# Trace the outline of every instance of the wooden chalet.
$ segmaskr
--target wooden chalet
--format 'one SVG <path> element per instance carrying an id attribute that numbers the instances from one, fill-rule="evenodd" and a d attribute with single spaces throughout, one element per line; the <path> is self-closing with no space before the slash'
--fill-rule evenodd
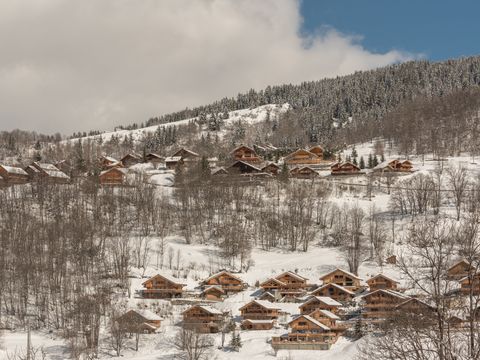
<path id="1" fill-rule="evenodd" d="M 270 330 L 273 328 L 274 324 L 274 320 L 260 320 L 248 319 L 244 319 L 241 324 L 241 328 L 244 330 Z"/>
<path id="2" fill-rule="evenodd" d="M 178 167 L 176 166 L 182 166 L 184 163 L 181 157 L 179 156 L 171 156 L 165 158 L 165 165 L 167 169 L 174 170 Z"/>
<path id="3" fill-rule="evenodd" d="M 150 163 L 155 167 L 153 168 L 158 168 L 160 165 L 165 163 L 165 157 L 162 156 L 155 153 L 150 153 L 145 156 L 145 158 L 146 162 Z"/>
<path id="4" fill-rule="evenodd" d="M 51 183 L 64 184 L 70 182 L 70 177 L 66 174 L 57 168 L 55 165 L 46 163 L 33 162 L 31 165 L 26 168 L 28 174 L 31 169 L 37 169 L 36 175 L 37 179 L 46 181 Z"/>
<path id="5" fill-rule="evenodd" d="M 137 310 L 133 309 L 128 311 L 123 315 L 116 319 L 122 329 L 126 332 L 133 333 L 154 333 L 161 325 L 161 317 L 148 310 Z"/>
<path id="6" fill-rule="evenodd" d="M 330 329 L 330 328 L 319 321 L 308 315 L 300 315 L 288 323 L 290 329 L 289 333 L 281 336 L 272 338 L 272 347 L 276 350 L 326 350 L 330 349 L 331 345 L 335 343 L 337 339 L 337 334 Z"/>
<path id="7" fill-rule="evenodd" d="M 467 295 L 471 293 L 474 295 L 480 295 L 480 272 L 475 274 L 467 276 L 459 280 L 461 287 L 460 289 L 461 293 Z"/>
<path id="8" fill-rule="evenodd" d="M 400 161 L 402 160 L 395 159 L 393 160 L 385 161 L 379 164 L 373 168 L 373 171 L 382 173 L 387 172 L 411 172 L 413 168 L 413 167 L 412 163 L 408 160 Z"/>
<path id="9" fill-rule="evenodd" d="M 210 306 L 204 305 L 194 305 L 189 308 L 182 313 L 183 317 L 183 326 L 188 329 L 193 329 L 200 333 L 216 333 L 220 331 L 222 327 L 224 319 L 224 314 L 220 311 Z"/>
<path id="10" fill-rule="evenodd" d="M 196 163 L 201 160 L 201 156 L 197 153 L 188 149 L 184 148 L 183 147 L 170 156 L 173 158 L 180 157 L 182 164 L 183 164 L 187 165 L 192 163 Z"/>
<path id="11" fill-rule="evenodd" d="M 267 301 L 274 302 L 277 300 L 276 296 L 269 291 L 264 291 L 256 298 L 259 300 L 263 300 Z"/>
<path id="12" fill-rule="evenodd" d="M 123 166 L 127 168 L 140 163 L 144 161 L 143 160 L 141 156 L 137 154 L 133 153 L 130 153 L 126 155 L 119 161 L 121 162 Z"/>
<path id="13" fill-rule="evenodd" d="M 62 160 L 55 163 L 54 166 L 64 173 L 68 175 L 71 175 L 73 168 L 72 164 L 67 160 Z"/>
<path id="14" fill-rule="evenodd" d="M 280 308 L 273 303 L 268 301 L 256 300 L 252 300 L 252 301 L 243 306 L 239 309 L 241 316 L 245 319 L 262 320 L 271 320 L 278 319 L 280 312 Z"/>
<path id="15" fill-rule="evenodd" d="M 204 288 L 201 294 L 202 298 L 213 301 L 222 301 L 226 294 L 222 287 L 217 285 L 211 285 L 213 286 L 208 286 Z"/>
<path id="16" fill-rule="evenodd" d="M 347 289 L 340 285 L 334 283 L 330 283 L 321 286 L 314 290 L 309 294 L 316 296 L 329 297 L 339 302 L 343 303 L 347 303 L 351 301 L 355 296 L 354 292 Z"/>
<path id="17" fill-rule="evenodd" d="M 447 275 L 449 279 L 458 280 L 459 280 L 469 275 L 473 270 L 473 268 L 469 262 L 464 259 L 462 259 L 451 266 L 447 271 Z"/>
<path id="18" fill-rule="evenodd" d="M 99 160 L 99 164 L 100 166 L 103 170 L 108 169 L 114 167 L 121 167 L 123 166 L 121 162 L 114 158 L 109 156 L 101 156 Z"/>
<path id="19" fill-rule="evenodd" d="M 241 161 L 251 163 L 258 163 L 263 161 L 263 160 L 256 152 L 254 148 L 249 147 L 245 145 L 240 145 L 231 152 L 232 159 L 235 161 Z"/>
<path id="20" fill-rule="evenodd" d="M 280 171 L 280 167 L 276 164 L 272 162 L 267 162 L 261 169 L 263 172 L 268 173 L 272 175 L 278 175 L 278 174 Z"/>
<path id="21" fill-rule="evenodd" d="M 231 293 L 242 291 L 246 287 L 246 283 L 243 282 L 243 280 L 229 272 L 224 270 L 222 270 L 203 281 L 203 286 L 211 286 L 213 285 L 220 286 L 226 294 Z"/>
<path id="22" fill-rule="evenodd" d="M 354 274 L 344 270 L 338 268 L 334 270 L 319 278 L 323 281 L 323 284 L 329 284 L 333 283 L 341 286 L 351 291 L 358 291 L 361 287 L 361 278 L 360 278 Z"/>
<path id="23" fill-rule="evenodd" d="M 309 152 L 314 154 L 318 157 L 323 160 L 324 156 L 324 150 L 319 144 L 308 149 Z"/>
<path id="24" fill-rule="evenodd" d="M 327 310 L 331 312 L 336 314 L 343 305 L 337 301 L 329 297 L 311 296 L 303 303 L 299 307 L 301 314 L 309 314 L 318 309 Z"/>
<path id="25" fill-rule="evenodd" d="M 350 162 L 337 162 L 331 166 L 331 175 L 353 175 L 361 173 L 361 169 L 356 165 Z"/>
<path id="26" fill-rule="evenodd" d="M 264 290 L 273 294 L 280 294 L 281 297 L 294 297 L 299 296 L 306 293 L 306 292 L 311 285 L 307 283 L 308 279 L 300 275 L 290 271 L 288 271 L 279 275 L 274 278 L 270 278 L 259 285 Z"/>
<path id="27" fill-rule="evenodd" d="M 316 154 L 304 149 L 299 149 L 284 157 L 284 162 L 288 165 L 307 165 L 318 164 L 322 162 L 322 157 L 317 156 Z"/>
<path id="28" fill-rule="evenodd" d="M 371 278 L 366 281 L 371 291 L 379 290 L 380 289 L 397 290 L 397 286 L 399 282 L 388 277 L 382 274 L 379 274 Z"/>
<path id="29" fill-rule="evenodd" d="M 402 302 L 396 306 L 396 310 L 402 313 L 408 314 L 412 314 L 416 316 L 422 315 L 426 315 L 430 316 L 434 314 L 436 310 L 434 307 L 419 299 L 415 298 L 410 298 Z"/>
<path id="30" fill-rule="evenodd" d="M 311 317 L 315 319 L 328 327 L 333 330 L 337 329 L 341 329 L 344 330 L 345 328 L 337 325 L 337 321 L 340 320 L 340 317 L 330 311 L 322 309 L 317 309 L 312 312 L 313 313 L 307 314 Z"/>
<path id="31" fill-rule="evenodd" d="M 183 287 L 187 286 L 179 281 L 179 280 L 165 275 L 158 274 L 143 282 L 144 289 L 140 291 L 141 296 L 145 298 L 177 298 L 181 297 L 183 292 Z"/>
<path id="32" fill-rule="evenodd" d="M 29 175 L 26 171 L 19 167 L 16 167 L 4 165 L 0 165 L 0 176 L 2 177 L 5 184 L 6 185 L 20 184 L 24 184 L 28 182 L 29 180 Z"/>
<path id="33" fill-rule="evenodd" d="M 409 299 L 409 297 L 395 291 L 391 290 L 380 289 L 363 296 L 363 299 L 365 303 L 364 308 L 363 317 L 367 319 L 371 319 L 375 320 L 386 319 L 391 317 L 397 306 L 402 303 Z"/>
<path id="34" fill-rule="evenodd" d="M 124 168 L 118 167 L 112 167 L 112 168 L 102 171 L 99 176 L 99 181 L 101 185 L 122 185 L 126 183 L 126 178 L 128 174 L 128 170 Z"/>
<path id="35" fill-rule="evenodd" d="M 212 169 L 211 174 L 213 176 L 218 176 L 220 177 L 228 175 L 228 171 L 224 168 L 223 167 L 220 167 Z"/>
<path id="36" fill-rule="evenodd" d="M 233 164 L 229 166 L 227 170 L 230 174 L 235 175 L 244 174 L 253 175 L 266 174 L 260 168 L 251 163 L 246 162 L 238 160 L 233 163 Z"/>
<path id="37" fill-rule="evenodd" d="M 310 167 L 306 166 L 302 166 L 304 167 L 296 167 L 290 170 L 290 173 L 289 173 L 292 178 L 309 179 L 315 178 L 319 175 L 315 170 Z"/>

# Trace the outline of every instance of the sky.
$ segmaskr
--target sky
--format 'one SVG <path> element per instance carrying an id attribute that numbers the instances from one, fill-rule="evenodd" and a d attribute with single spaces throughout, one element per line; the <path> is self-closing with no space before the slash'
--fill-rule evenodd
<path id="1" fill-rule="evenodd" d="M 45 133 L 59 132 L 68 135 L 75 131 L 110 130 L 117 125 L 143 122 L 151 117 L 207 103 L 251 89 L 261 89 L 269 85 L 315 80 L 379 67 L 394 63 L 420 58 L 436 60 L 478 53 L 477 31 L 474 21 L 480 6 L 469 0 L 454 2 L 369 0 L 365 1 L 287 0 L 92 0 L 17 0 L 0 2 L 0 130 L 24 129 Z"/>

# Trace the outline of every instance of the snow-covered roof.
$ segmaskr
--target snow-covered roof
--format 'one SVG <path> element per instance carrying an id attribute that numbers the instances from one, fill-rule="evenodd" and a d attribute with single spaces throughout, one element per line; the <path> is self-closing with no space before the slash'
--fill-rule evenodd
<path id="1" fill-rule="evenodd" d="M 310 292 L 313 293 L 317 292 L 317 291 L 327 287 L 332 286 L 338 289 L 343 292 L 347 293 L 351 295 L 355 295 L 355 293 L 347 289 L 340 285 L 333 283 L 328 283 L 330 284 L 325 284 L 321 286 L 318 287 L 312 291 Z"/>
<path id="2" fill-rule="evenodd" d="M 303 318 L 321 328 L 326 331 L 330 331 L 330 328 L 317 320 L 308 315 L 301 315 L 295 318 L 287 324 L 290 324 L 300 318 Z"/>
<path id="3" fill-rule="evenodd" d="M 155 275 L 144 282 L 141 284 L 143 285 L 148 282 L 151 281 L 157 277 L 160 277 L 174 284 L 183 285 L 187 285 L 185 284 L 184 284 L 178 279 L 172 276 L 171 276 L 164 274 L 157 274 Z"/>
<path id="4" fill-rule="evenodd" d="M 158 321 L 162 320 L 162 318 L 156 314 L 148 310 L 143 310 L 133 309 L 130 311 L 133 311 L 137 313 L 147 320 L 150 321 Z"/>
<path id="5" fill-rule="evenodd" d="M 307 304 L 315 300 L 316 300 L 330 306 L 339 307 L 343 306 L 342 305 L 342 304 L 335 300 L 329 297 L 319 296 L 310 296 L 305 303 L 301 304 L 303 305 Z"/>
<path id="6" fill-rule="evenodd" d="M 374 276 L 366 281 L 368 283 L 377 278 L 382 278 L 386 279 L 390 281 L 398 284 L 399 282 L 383 274 L 378 274 Z"/>
<path id="7" fill-rule="evenodd" d="M 225 270 L 222 270 L 212 275 L 203 281 L 204 282 L 206 282 L 223 274 L 225 274 L 234 278 L 242 282 L 243 284 L 243 280 L 237 276 L 236 276 L 229 272 Z"/>
<path id="8" fill-rule="evenodd" d="M 225 293 L 225 292 L 221 286 L 215 285 L 211 285 L 206 287 L 205 288 L 202 292 L 202 294 L 207 292 L 211 290 L 217 290 L 223 293 Z"/>
<path id="9" fill-rule="evenodd" d="M 380 163 L 374 167 L 373 166 L 373 170 L 380 170 L 390 166 L 390 163 L 395 160 L 388 160 L 384 161 Z"/>
<path id="10" fill-rule="evenodd" d="M 110 156 L 102 156 L 102 158 L 110 162 L 114 163 L 118 162 L 118 160 Z"/>
<path id="11" fill-rule="evenodd" d="M 110 168 L 101 172 L 100 175 L 101 176 L 109 172 L 114 171 L 119 171 L 126 175 L 128 174 L 128 169 L 123 168 L 113 167 L 114 168 Z"/>
<path id="12" fill-rule="evenodd" d="M 219 310 L 211 306 L 207 305 L 195 305 L 201 308 L 211 314 L 222 315 L 223 313 Z"/>
<path id="13" fill-rule="evenodd" d="M 55 165 L 47 163 L 44 163 L 34 162 L 35 165 L 45 171 L 57 171 L 59 170 Z"/>
<path id="14" fill-rule="evenodd" d="M 255 303 L 267 309 L 273 310 L 277 309 L 277 310 L 281 308 L 276 304 L 269 301 L 263 300 L 254 300 L 249 303 Z"/>
<path id="15" fill-rule="evenodd" d="M 49 177 L 53 178 L 70 179 L 70 178 L 68 175 L 57 169 L 58 170 L 48 170 L 44 169 L 44 171 Z"/>
<path id="16" fill-rule="evenodd" d="M 9 166 L 5 165 L 0 165 L 2 167 L 3 167 L 6 172 L 10 174 L 23 175 L 28 175 L 22 168 L 18 167 Z"/>
<path id="17" fill-rule="evenodd" d="M 230 168 L 234 167 L 236 164 L 240 163 L 252 168 L 260 172 L 262 171 L 262 169 L 247 162 L 239 160 L 238 160 L 228 167 Z"/>
<path id="18" fill-rule="evenodd" d="M 183 158 L 180 156 L 170 156 L 165 158 L 165 162 L 177 162 L 181 160 Z"/>
<path id="19" fill-rule="evenodd" d="M 409 299 L 409 297 L 405 295 L 395 291 L 386 289 L 379 289 L 362 296 L 364 298 L 368 297 L 379 292 L 383 292 L 382 293 L 391 295 L 400 299 Z"/>
<path id="20" fill-rule="evenodd" d="M 291 276 L 295 278 L 304 281 L 309 279 L 291 271 L 287 271 L 275 277 L 275 279 L 277 279 L 285 275 L 287 275 Z"/>
<path id="21" fill-rule="evenodd" d="M 249 322 L 253 324 L 271 324 L 275 321 L 273 320 L 258 320 L 248 319 L 244 319 L 243 322 Z"/>
<path id="22" fill-rule="evenodd" d="M 286 284 L 276 278 L 268 278 L 268 279 L 261 283 L 260 286 L 261 286 L 267 283 L 268 282 L 272 281 L 280 286 L 285 286 Z"/>
<path id="23" fill-rule="evenodd" d="M 451 270 L 457 266 L 461 264 L 464 264 L 468 266 L 471 266 L 469 262 L 465 259 L 460 259 L 462 260 L 458 261 L 451 266 L 448 270 L 448 271 Z"/>
<path id="24" fill-rule="evenodd" d="M 328 310 L 320 309 L 318 309 L 314 311 L 322 314 L 328 318 L 334 320 L 340 320 L 340 317 Z"/>
<path id="25" fill-rule="evenodd" d="M 330 275 L 335 272 L 339 271 L 350 277 L 360 280 L 363 280 L 356 275 L 352 273 L 342 269 L 338 268 L 336 268 L 336 269 L 320 277 L 320 280 L 322 280 Z"/>

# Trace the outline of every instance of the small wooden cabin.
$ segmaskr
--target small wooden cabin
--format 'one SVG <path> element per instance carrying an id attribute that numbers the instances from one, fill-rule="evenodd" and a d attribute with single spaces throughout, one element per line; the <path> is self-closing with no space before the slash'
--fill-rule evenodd
<path id="1" fill-rule="evenodd" d="M 396 308 L 396 306 L 404 302 L 410 298 L 396 291 L 380 289 L 363 296 L 363 299 L 365 303 L 363 317 L 376 320 L 389 318 L 393 313 Z"/>
<path id="2" fill-rule="evenodd" d="M 202 284 L 205 286 L 210 286 L 215 285 L 219 286 L 224 290 L 226 294 L 234 292 L 238 292 L 243 290 L 246 285 L 243 280 L 229 272 L 224 270 L 223 270 L 215 274 L 204 280 Z"/>
<path id="3" fill-rule="evenodd" d="M 302 167 L 297 167 L 293 168 L 290 172 L 290 176 L 293 178 L 307 179 L 311 179 L 316 177 L 319 175 L 315 170 L 310 167 L 306 166 Z"/>
<path id="4" fill-rule="evenodd" d="M 126 181 L 126 177 L 128 173 L 128 169 L 118 167 L 114 167 L 107 170 L 102 171 L 99 176 L 99 181 L 101 185 L 123 185 Z"/>
<path id="5" fill-rule="evenodd" d="M 224 290 L 223 290 L 221 286 L 213 285 L 212 286 L 208 286 L 202 291 L 201 295 L 204 299 L 214 301 L 223 301 L 223 297 L 226 295 Z"/>
<path id="6" fill-rule="evenodd" d="M 329 283 L 331 284 L 326 284 L 321 286 L 314 290 L 309 294 L 316 296 L 329 297 L 339 302 L 344 303 L 350 302 L 355 296 L 355 293 L 341 286 L 334 283 Z"/>
<path id="7" fill-rule="evenodd" d="M 182 297 L 183 289 L 186 285 L 181 282 L 177 279 L 164 275 L 158 274 L 146 280 L 142 285 L 143 285 L 145 289 L 140 291 L 141 295 L 145 298 L 177 298 Z"/>
<path id="8" fill-rule="evenodd" d="M 259 174 L 264 172 L 258 167 L 250 163 L 238 160 L 228 167 L 227 171 L 231 174 L 235 175 L 236 174 Z"/>
<path id="9" fill-rule="evenodd" d="M 258 155 L 254 149 L 245 145 L 240 145 L 231 152 L 232 157 L 234 161 L 252 162 L 255 163 L 261 162 L 262 160 Z"/>
<path id="10" fill-rule="evenodd" d="M 371 278 L 366 281 L 371 291 L 379 290 L 380 289 L 397 290 L 397 286 L 399 282 L 388 277 L 382 274 L 379 274 Z"/>
<path id="11" fill-rule="evenodd" d="M 162 156 L 155 153 L 148 153 L 145 158 L 148 163 L 150 163 L 157 169 L 160 165 L 165 163 L 165 157 Z"/>
<path id="12" fill-rule="evenodd" d="M 130 153 L 126 155 L 120 160 L 123 166 L 127 168 L 140 163 L 143 161 L 142 157 L 139 155 L 134 153 Z"/>
<path id="13" fill-rule="evenodd" d="M 278 174 L 280 171 L 280 167 L 276 164 L 272 162 L 267 162 L 262 168 L 261 170 L 266 173 L 268 173 L 274 175 L 278 175 Z"/>
<path id="14" fill-rule="evenodd" d="M 316 154 L 304 149 L 299 149 L 291 153 L 286 156 L 285 155 L 284 162 L 288 165 L 297 165 L 314 164 L 318 164 L 322 162 L 322 157 L 317 156 Z"/>
<path id="15" fill-rule="evenodd" d="M 451 266 L 447 271 L 447 275 L 449 279 L 454 279 L 459 280 L 469 275 L 469 274 L 473 269 L 470 263 L 464 259 L 462 259 L 456 263 Z"/>
<path id="16" fill-rule="evenodd" d="M 34 169 L 38 170 L 37 179 L 41 179 L 50 183 L 65 184 L 70 182 L 70 177 L 66 174 L 57 168 L 55 165 L 46 163 L 33 162 L 28 168 L 30 169 L 34 168 Z"/>
<path id="17" fill-rule="evenodd" d="M 342 304 L 335 300 L 331 298 L 327 297 L 314 296 L 310 296 L 304 303 L 299 306 L 301 314 L 309 314 L 318 309 L 327 310 L 333 313 L 337 313 Z"/>
<path id="18" fill-rule="evenodd" d="M 20 184 L 24 184 L 28 182 L 29 180 L 29 174 L 24 170 L 22 168 L 4 165 L 0 165 L 0 175 L 3 179 L 6 185 Z"/>
<path id="19" fill-rule="evenodd" d="M 201 160 L 201 156 L 197 153 L 188 149 L 184 148 L 181 148 L 173 154 L 172 153 L 171 158 L 176 158 L 180 157 L 181 161 L 181 164 L 186 164 L 184 165 L 192 164 L 196 163 Z"/>
<path id="20" fill-rule="evenodd" d="M 243 306 L 239 309 L 241 316 L 245 319 L 268 320 L 273 320 L 278 318 L 280 314 L 280 308 L 272 302 L 259 300 L 252 300 L 252 301 Z"/>
<path id="21" fill-rule="evenodd" d="M 193 329 L 200 333 L 216 333 L 220 331 L 222 324 L 224 320 L 224 314 L 220 311 L 210 306 L 204 305 L 194 305 L 189 308 L 182 313 L 183 317 L 183 326 L 188 329 Z"/>
<path id="22" fill-rule="evenodd" d="M 480 272 L 466 277 L 465 277 L 459 280 L 461 287 L 460 289 L 461 293 L 467 295 L 471 293 L 474 295 L 480 295 Z"/>
<path id="23" fill-rule="evenodd" d="M 314 154 L 318 157 L 323 160 L 324 156 L 324 149 L 319 145 L 315 145 L 317 146 L 314 146 L 307 150 L 309 151 L 309 152 Z"/>
<path id="24" fill-rule="evenodd" d="M 358 174 L 362 171 L 361 170 L 358 166 L 350 162 L 337 162 L 331 166 L 331 175 L 353 175 Z"/>
<path id="25" fill-rule="evenodd" d="M 401 161 L 397 159 L 393 160 L 385 161 L 379 164 L 373 168 L 374 173 L 375 172 L 411 172 L 413 167 L 412 163 L 408 160 Z"/>
<path id="26" fill-rule="evenodd" d="M 100 167 L 104 170 L 109 168 L 114 167 L 122 166 L 121 162 L 112 157 L 108 156 L 101 156 L 99 160 Z"/>
<path id="27" fill-rule="evenodd" d="M 274 320 L 262 320 L 244 319 L 241 324 L 241 328 L 244 330 L 270 330 L 273 328 L 274 324 Z"/>
<path id="28" fill-rule="evenodd" d="M 176 166 L 181 166 L 184 164 L 182 158 L 179 156 L 173 156 L 171 157 L 166 157 L 165 160 L 165 165 L 167 169 L 172 170 L 174 170 L 178 167 Z"/>
<path id="29" fill-rule="evenodd" d="M 133 309 L 128 311 L 123 315 L 118 318 L 117 321 L 122 329 L 126 332 L 133 333 L 154 333 L 161 325 L 161 320 L 162 320 L 159 316 L 148 310 L 137 310 Z"/>
<path id="30" fill-rule="evenodd" d="M 338 268 L 334 270 L 319 278 L 323 281 L 323 284 L 329 284 L 333 283 L 341 286 L 351 291 L 358 291 L 361 287 L 361 278 L 360 278 L 354 274 L 344 270 Z"/>

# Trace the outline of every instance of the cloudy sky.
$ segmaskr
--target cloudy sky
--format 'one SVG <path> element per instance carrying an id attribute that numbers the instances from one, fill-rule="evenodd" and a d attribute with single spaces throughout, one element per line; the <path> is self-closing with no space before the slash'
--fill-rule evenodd
<path id="1" fill-rule="evenodd" d="M 348 31 L 348 35 L 330 24 L 310 23 L 306 32 L 302 9 L 308 4 L 293 0 L 80 0 L 17 0 L 0 2 L 0 130 L 19 128 L 48 133 L 59 132 L 69 134 L 74 131 L 94 129 L 107 130 L 116 125 L 143 121 L 152 116 L 207 103 L 225 96 L 232 96 L 251 88 L 260 89 L 270 84 L 293 83 L 350 73 L 356 70 L 373 68 L 419 56 L 407 49 L 374 51 L 364 47 L 361 33 Z"/>

